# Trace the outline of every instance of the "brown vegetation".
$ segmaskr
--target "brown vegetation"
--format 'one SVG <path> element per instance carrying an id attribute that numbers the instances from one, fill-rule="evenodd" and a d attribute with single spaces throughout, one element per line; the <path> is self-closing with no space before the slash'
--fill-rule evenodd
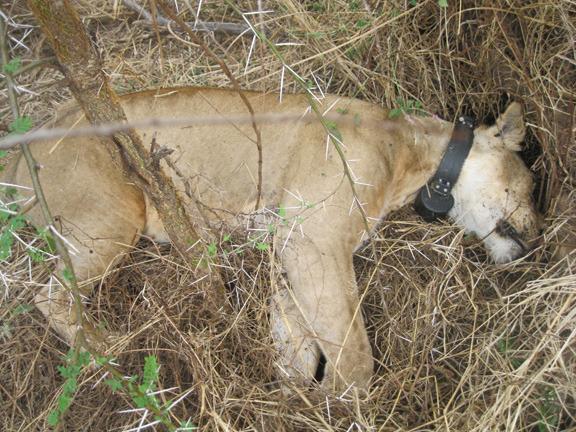
<path id="1" fill-rule="evenodd" d="M 278 45 L 288 65 L 315 88 L 397 107 L 398 100 L 419 100 L 428 112 L 451 120 L 458 112 L 471 113 L 488 122 L 512 99 L 523 102 L 529 126 L 524 155 L 538 179 L 537 200 L 548 218 L 544 246 L 529 260 L 498 267 L 488 262 L 482 247 L 448 224 L 423 224 L 408 207 L 388 217 L 378 232 L 375 247 L 357 255 L 356 268 L 377 365 L 376 378 L 369 395 L 325 395 L 300 389 L 289 397 L 278 391 L 266 307 L 271 284 L 279 283 L 280 270 L 270 254 L 249 248 L 242 254 L 221 256 L 225 277 L 237 318 L 229 323 L 201 313 L 203 292 L 188 264 L 169 249 L 144 242 L 102 281 L 91 300 L 90 311 L 119 334 L 118 363 L 126 374 L 141 373 L 145 354 L 157 354 L 161 365 L 160 382 L 166 397 L 191 392 L 172 410 L 177 419 L 190 419 L 203 430 L 345 430 L 548 431 L 574 430 L 576 422 L 576 278 L 574 271 L 575 206 L 574 193 L 576 157 L 574 134 L 576 6 L 570 0 L 533 2 L 496 0 L 448 1 L 448 8 L 440 8 L 437 1 L 273 0 L 260 2 L 272 13 L 245 16 L 254 25 L 264 25 L 268 38 Z M 67 348 L 48 327 L 39 312 L 20 307 L 32 303 L 35 282 L 46 269 L 29 270 L 30 259 L 20 243 L 11 262 L 1 265 L 0 286 L 0 430 L 46 430 L 46 415 L 54 406 L 63 381 L 55 369 Z M 158 28 L 118 2 L 77 0 L 78 11 L 102 55 L 114 89 L 121 92 L 177 85 L 231 86 L 225 74 L 174 26 Z M 99 431 L 136 429 L 141 418 L 138 412 L 119 413 L 131 408 L 129 400 L 114 394 L 100 382 L 100 371 L 83 373 L 80 388 L 62 429 Z M 212 50 L 220 54 L 243 88 L 279 91 L 283 64 L 259 41 L 252 49 L 252 34 L 200 33 Z M 61 75 L 49 66 L 19 75 L 21 109 L 39 124 L 50 117 L 56 103 L 70 98 Z M 24 63 L 52 55 L 39 30 L 24 27 L 35 23 L 21 1 L 1 0 L 1 12 L 11 17 L 12 56 L 21 56 Z M 242 23 L 242 19 L 223 1 L 204 1 L 199 17 L 204 21 Z M 5 88 L 0 89 L 1 128 L 9 122 Z M 298 86 L 286 72 L 282 91 L 298 91 Z M 258 0 L 235 2 L 245 11 L 257 11 Z M 177 2 L 186 22 L 195 21 L 183 0 Z M 222 232 L 221 250 L 233 248 Z"/>

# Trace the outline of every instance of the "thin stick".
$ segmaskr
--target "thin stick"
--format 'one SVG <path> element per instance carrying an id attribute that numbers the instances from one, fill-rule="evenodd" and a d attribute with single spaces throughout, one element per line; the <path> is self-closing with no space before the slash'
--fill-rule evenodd
<path id="1" fill-rule="evenodd" d="M 204 52 L 214 59 L 231 82 L 232 86 L 237 93 L 248 110 L 252 118 L 252 127 L 256 136 L 256 145 L 258 153 L 258 174 L 257 195 L 256 199 L 255 210 L 259 209 L 262 191 L 262 173 L 263 153 L 261 136 L 261 132 L 255 120 L 255 112 L 251 104 L 242 90 L 238 82 L 224 61 L 210 49 L 202 39 L 196 35 L 188 25 L 169 8 L 163 0 L 156 0 L 159 6 L 171 19 L 177 23 L 181 30 L 188 34 L 190 38 L 204 50 Z"/>
<path id="2" fill-rule="evenodd" d="M 299 113 L 278 113 L 247 115 L 194 116 L 177 118 L 165 117 L 154 117 L 131 121 L 121 122 L 107 122 L 90 126 L 74 128 L 43 128 L 21 135 L 10 135 L 0 141 L 0 150 L 9 149 L 23 143 L 64 138 L 86 136 L 111 136 L 119 132 L 123 132 L 133 129 L 156 129 L 161 128 L 224 125 L 258 122 L 260 124 L 270 124 L 302 121 L 306 123 L 320 122 L 321 118 L 331 121 L 336 121 L 342 125 L 355 125 L 355 120 L 336 113 L 327 113 L 320 118 L 315 113 L 309 112 L 303 115 Z M 393 123 L 382 121 L 371 121 L 363 118 L 361 126 L 373 128 L 377 130 L 392 129 L 396 127 Z"/>
<path id="3" fill-rule="evenodd" d="M 45 66 L 56 67 L 56 61 L 55 57 L 48 57 L 48 58 L 37 60 L 27 64 L 21 67 L 11 75 L 12 80 L 13 79 L 22 74 L 30 71 L 36 68 L 45 67 Z M 0 76 L 0 80 L 4 80 L 6 76 Z"/>
<path id="4" fill-rule="evenodd" d="M 244 24 L 228 23 L 205 21 L 197 21 L 193 23 L 185 23 L 195 31 L 212 32 L 218 32 L 234 34 L 239 34 L 241 35 L 247 32 L 248 26 Z M 125 6 L 141 15 L 147 21 L 151 23 L 154 21 L 152 15 L 148 11 L 133 0 L 122 0 Z M 159 14 L 157 14 L 156 19 L 158 25 L 169 26 L 173 21 L 166 18 Z"/>
<path id="5" fill-rule="evenodd" d="M 67 284 L 62 279 L 61 284 L 63 288 L 68 289 L 72 296 L 77 317 L 78 323 L 74 345 L 76 352 L 79 348 L 88 346 L 84 331 L 84 310 L 76 277 L 70 256 L 66 246 L 60 237 L 54 235 L 56 249 L 71 277 L 66 278 Z M 38 165 L 31 152 L 28 143 L 23 141 L 20 145 L 30 174 L 36 199 L 40 207 L 46 225 L 51 228 L 53 227 L 53 218 L 51 213 L 38 176 Z M 16 119 L 20 117 L 20 113 L 14 88 L 15 86 L 12 77 L 9 73 L 5 72 L 5 77 L 7 85 L 8 96 L 13 118 Z M 2 60 L 2 64 L 9 64 L 8 44 L 6 38 L 6 33 L 7 29 L 4 24 L 4 20 L 0 17 L 0 48 Z"/>

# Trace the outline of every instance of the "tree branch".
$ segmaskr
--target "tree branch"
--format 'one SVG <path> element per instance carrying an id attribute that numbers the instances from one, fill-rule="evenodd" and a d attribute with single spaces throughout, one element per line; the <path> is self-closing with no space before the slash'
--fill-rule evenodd
<path id="1" fill-rule="evenodd" d="M 58 139 L 68 137 L 93 136 L 112 136 L 117 133 L 127 131 L 131 129 L 152 129 L 176 127 L 241 124 L 251 123 L 255 121 L 259 124 L 270 124 L 295 123 L 301 121 L 306 123 L 322 121 L 315 113 L 270 113 L 268 114 L 213 116 L 200 116 L 173 118 L 168 117 L 160 118 L 151 118 L 139 120 L 122 122 L 108 122 L 85 127 L 67 128 L 43 128 L 21 135 L 10 135 L 0 141 L 0 150 L 5 150 L 25 142 Z M 344 116 L 338 113 L 325 113 L 322 118 L 329 121 L 337 121 L 339 125 L 356 125 L 357 121 L 352 118 Z M 390 129 L 395 127 L 384 122 L 377 122 L 364 119 L 362 125 L 377 130 Z"/>
<path id="2" fill-rule="evenodd" d="M 64 268 L 68 270 L 70 277 L 66 278 L 62 277 L 61 282 L 62 286 L 70 292 L 72 296 L 75 311 L 78 322 L 78 328 L 76 332 L 76 338 L 74 342 L 76 349 L 88 347 L 88 343 L 85 337 L 84 330 L 84 310 L 73 266 L 67 247 L 59 236 L 54 236 L 55 243 L 57 252 L 64 264 Z M 26 162 L 31 178 L 36 201 L 40 207 L 45 223 L 48 228 L 53 227 L 53 219 L 38 176 L 38 165 L 31 152 L 27 142 L 22 142 L 20 146 Z M 11 74 L 5 71 L 5 76 L 9 101 L 12 113 L 14 119 L 18 119 L 20 115 L 14 83 Z M 7 29 L 4 24 L 4 20 L 0 16 L 0 48 L 2 60 L 2 64 L 5 65 L 9 63 L 8 44 L 5 37 Z M 68 283 L 63 283 L 65 279 Z"/>
<path id="3" fill-rule="evenodd" d="M 193 23 L 185 23 L 194 31 L 215 32 L 219 32 L 244 35 L 250 28 L 245 24 L 228 23 L 204 21 L 198 21 Z M 133 0 L 122 0 L 125 6 L 141 15 L 147 21 L 151 23 L 154 21 L 152 15 L 143 7 Z M 159 13 L 156 17 L 157 25 L 169 26 L 173 21 L 162 16 Z"/>
<path id="4" fill-rule="evenodd" d="M 47 0 L 28 0 L 29 6 L 52 47 L 72 91 L 78 103 L 91 123 L 96 124 L 107 122 L 126 122 L 126 117 L 116 94 L 112 89 L 106 75 L 102 69 L 100 57 L 92 45 L 80 19 L 70 0 L 51 1 Z M 192 218 L 177 192 L 171 178 L 165 175 L 161 169 L 153 170 L 150 161 L 150 155 L 134 128 L 113 134 L 115 145 L 106 144 L 113 161 L 123 168 L 126 176 L 144 191 L 158 212 L 173 245 L 192 263 L 200 260 L 202 255 L 189 247 L 200 240 L 192 223 Z M 207 291 L 209 309 L 216 313 L 225 302 L 225 289 L 219 278 L 216 274 L 214 290 Z"/>

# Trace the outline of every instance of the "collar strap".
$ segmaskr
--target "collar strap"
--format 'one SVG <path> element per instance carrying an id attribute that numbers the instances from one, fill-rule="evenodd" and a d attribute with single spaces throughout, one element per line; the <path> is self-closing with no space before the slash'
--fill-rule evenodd
<path id="1" fill-rule="evenodd" d="M 446 216 L 455 203 L 451 191 L 457 181 L 464 163 L 472 147 L 474 134 L 474 122 L 472 118 L 464 116 L 460 116 L 455 124 L 451 138 L 438 168 L 433 177 L 419 191 L 414 205 L 417 212 L 427 221 L 432 221 Z"/>

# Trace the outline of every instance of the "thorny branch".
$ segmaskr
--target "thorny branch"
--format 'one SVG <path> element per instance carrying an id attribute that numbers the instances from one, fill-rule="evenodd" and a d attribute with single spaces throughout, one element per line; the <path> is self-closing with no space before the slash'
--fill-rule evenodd
<path id="1" fill-rule="evenodd" d="M 353 204 L 359 211 L 363 219 L 367 236 L 370 236 L 370 229 L 367 215 L 363 207 L 356 190 L 356 181 L 353 177 L 349 164 L 342 148 L 342 143 L 336 135 L 337 131 L 334 126 L 330 124 L 324 113 L 322 113 L 317 103 L 303 79 L 288 65 L 280 52 L 276 47 L 266 36 L 251 25 L 242 12 L 231 0 L 225 0 L 230 7 L 244 18 L 254 34 L 263 42 L 265 43 L 272 52 L 280 61 L 284 68 L 287 69 L 292 76 L 302 89 L 312 110 L 324 128 L 342 163 L 345 177 L 348 179 L 351 189 L 353 198 Z"/>
<path id="2" fill-rule="evenodd" d="M 61 277 L 59 281 L 64 288 L 69 290 L 72 296 L 74 305 L 74 309 L 77 316 L 77 327 L 76 338 L 74 342 L 76 349 L 83 348 L 88 349 L 88 343 L 85 337 L 84 330 L 84 310 L 72 262 L 67 248 L 62 239 L 58 236 L 54 236 L 57 253 L 58 253 L 70 275 L 68 278 Z M 53 218 L 44 194 L 43 189 L 38 176 L 38 166 L 32 154 L 27 142 L 21 142 L 20 146 L 28 168 L 31 178 L 36 200 L 41 209 L 44 220 L 47 227 L 53 228 Z M 13 118 L 16 119 L 20 117 L 20 113 L 18 105 L 14 82 L 10 73 L 4 70 L 7 87 L 8 96 Z M 9 63 L 8 44 L 6 37 L 7 28 L 4 23 L 4 19 L 0 16 L 0 48 L 2 60 L 2 64 L 5 65 Z"/>
<path id="3" fill-rule="evenodd" d="M 241 89 L 238 82 L 224 61 L 219 56 L 215 54 L 205 42 L 193 32 L 191 28 L 167 6 L 164 0 L 156 0 L 157 3 L 161 10 L 181 28 L 191 39 L 203 49 L 205 53 L 215 60 L 221 69 L 230 81 L 234 90 L 236 91 L 252 117 L 252 127 L 255 133 L 256 141 L 255 141 L 258 153 L 258 178 L 256 203 L 254 209 L 257 210 L 260 205 L 262 190 L 262 174 L 263 154 L 261 132 L 255 119 L 255 112 L 251 104 Z"/>
<path id="4" fill-rule="evenodd" d="M 101 66 L 101 59 L 91 42 L 81 21 L 70 0 L 51 2 L 47 0 L 28 0 L 29 6 L 52 47 L 76 100 L 91 123 L 99 123 L 113 121 L 126 121 L 126 116 L 118 98 Z M 192 263 L 201 261 L 201 253 L 190 247 L 198 242 L 199 237 L 195 229 L 189 207 L 185 206 L 173 183 L 172 179 L 161 170 L 151 170 L 148 162 L 150 157 L 148 150 L 135 130 L 129 129 L 124 132 L 114 133 L 114 143 L 104 143 L 113 161 L 123 168 L 126 176 L 145 192 L 159 214 L 173 245 Z M 226 307 L 224 286 L 217 273 L 208 269 L 214 275 L 212 289 L 206 290 L 207 312 L 220 313 L 221 307 Z"/>
<path id="5" fill-rule="evenodd" d="M 85 319 L 83 303 L 71 258 L 63 238 L 59 235 L 53 236 L 59 258 L 64 262 L 64 270 L 68 272 L 68 277 L 58 276 L 58 282 L 71 294 L 73 301 L 73 309 L 76 315 L 76 336 L 73 349 L 75 359 L 79 354 L 80 350 L 86 350 L 94 359 L 104 358 L 99 351 L 86 337 L 86 329 L 91 327 Z M 41 208 L 45 223 L 52 232 L 57 233 L 52 215 L 41 185 L 38 174 L 38 165 L 31 152 L 27 141 L 22 141 L 20 146 L 28 167 L 32 181 L 35 197 L 31 205 L 38 204 Z M 105 361 L 101 366 L 112 377 L 125 386 L 128 393 L 132 391 L 136 396 L 146 400 L 146 395 L 138 387 L 134 387 L 129 391 L 124 375 L 109 362 Z M 20 118 L 20 114 L 12 75 L 4 70 L 10 106 L 14 119 Z M 9 51 L 4 20 L 0 15 L 0 49 L 2 65 L 6 65 L 9 61 Z M 171 418 L 165 415 L 162 408 L 147 402 L 145 408 L 155 415 L 171 432 L 177 429 Z"/>

